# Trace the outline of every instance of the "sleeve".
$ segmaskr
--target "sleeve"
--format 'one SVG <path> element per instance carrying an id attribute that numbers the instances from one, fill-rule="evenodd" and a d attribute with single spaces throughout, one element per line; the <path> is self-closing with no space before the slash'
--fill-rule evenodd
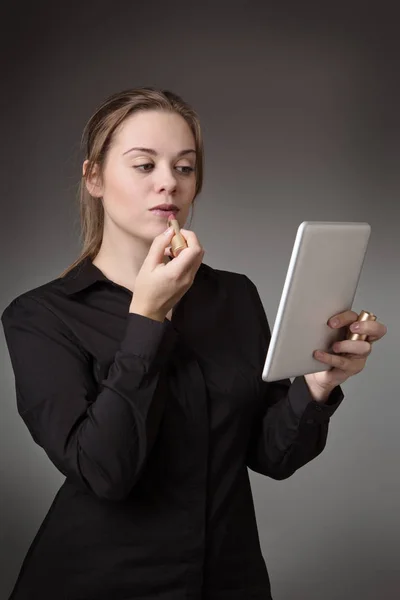
<path id="1" fill-rule="evenodd" d="M 295 377 L 292 383 L 289 378 L 273 382 L 265 382 L 261 379 L 261 411 L 255 415 L 247 455 L 247 465 L 251 470 L 278 480 L 287 479 L 298 469 L 319 455 L 323 450 L 326 444 L 330 418 L 342 402 L 344 395 L 339 385 L 334 389 L 325 403 L 316 402 L 313 398 L 304 377 Z M 257 288 L 248 277 L 244 275 L 250 293 L 253 307 L 257 317 L 260 336 L 259 338 L 258 355 L 261 373 L 267 352 L 271 336 L 269 324 Z"/>
<path id="2" fill-rule="evenodd" d="M 17 404 L 18 411 L 36 443 L 42 447 L 58 470 L 78 486 L 103 499 L 122 500 L 128 495 L 144 468 L 156 436 L 165 405 L 165 379 L 161 375 L 163 366 L 173 349 L 177 334 L 167 319 L 162 323 L 134 313 L 128 313 L 126 330 L 100 392 L 92 370 L 92 359 L 81 347 L 63 321 L 38 299 L 24 295 L 14 299 L 2 314 L 2 323 L 14 373 Z"/>

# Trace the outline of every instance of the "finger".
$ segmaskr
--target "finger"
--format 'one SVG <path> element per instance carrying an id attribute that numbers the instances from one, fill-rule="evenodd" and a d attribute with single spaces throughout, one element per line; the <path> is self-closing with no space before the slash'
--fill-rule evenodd
<path id="1" fill-rule="evenodd" d="M 166 248 L 164 252 L 164 255 L 169 257 L 173 257 L 172 250 L 172 249 L 170 246 Z"/>
<path id="2" fill-rule="evenodd" d="M 181 274 L 193 270 L 193 267 L 200 266 L 204 255 L 204 251 L 196 235 L 191 231 L 180 229 L 182 234 L 187 243 L 187 247 L 180 251 L 179 253 L 170 264 L 171 270 L 178 269 Z"/>
<path id="3" fill-rule="evenodd" d="M 326 352 L 316 350 L 313 355 L 317 360 L 323 363 L 342 370 L 345 371 L 351 371 L 351 359 L 343 356 L 339 356 L 330 354 Z"/>
<path id="4" fill-rule="evenodd" d="M 195 233 L 191 231 L 183 229 L 180 229 L 180 232 L 185 241 L 188 248 L 190 248 L 201 249 L 201 246 L 197 237 Z M 171 251 L 171 256 L 173 257 L 175 256 Z M 182 251 L 181 249 L 178 254 L 176 256 Z"/>
<path id="5" fill-rule="evenodd" d="M 175 234 L 171 226 L 164 232 L 155 237 L 152 243 L 148 253 L 143 263 L 146 267 L 152 270 L 160 264 L 164 263 L 163 257 L 165 256 L 165 250 L 171 243 L 172 238 Z"/>
<path id="6" fill-rule="evenodd" d="M 387 333 L 387 327 L 382 323 L 375 321 L 361 321 L 356 323 L 352 323 L 350 326 L 350 330 L 355 333 L 365 334 L 374 338 L 373 341 L 380 339 Z"/>
<path id="7" fill-rule="evenodd" d="M 357 320 L 358 316 L 356 312 L 349 310 L 340 313 L 332 316 L 328 321 L 328 325 L 336 329 L 346 326 L 348 326 L 352 323 Z"/>
<path id="8" fill-rule="evenodd" d="M 180 232 L 186 241 L 189 248 L 201 248 L 201 245 L 196 234 L 192 231 L 181 228 Z"/>
<path id="9" fill-rule="evenodd" d="M 333 343 L 332 350 L 336 353 L 343 353 L 356 355 L 363 356 L 368 355 L 371 351 L 371 345 L 369 341 L 355 340 L 356 341 L 348 340 Z"/>
<path id="10" fill-rule="evenodd" d="M 187 247 L 180 251 L 167 266 L 170 274 L 174 277 L 178 277 L 182 275 L 194 274 L 200 266 L 204 253 L 201 247 L 199 248 L 191 248 Z"/>

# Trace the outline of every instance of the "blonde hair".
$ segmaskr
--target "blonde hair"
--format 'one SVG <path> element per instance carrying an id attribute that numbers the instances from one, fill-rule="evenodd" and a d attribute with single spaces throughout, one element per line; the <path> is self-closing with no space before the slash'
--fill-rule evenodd
<path id="1" fill-rule="evenodd" d="M 92 196 L 87 189 L 86 180 L 90 178 L 96 166 L 100 177 L 103 175 L 106 157 L 113 140 L 114 131 L 133 113 L 146 110 L 161 110 L 176 113 L 183 117 L 188 124 L 194 136 L 196 153 L 196 185 L 194 199 L 200 193 L 203 181 L 204 157 L 203 139 L 199 119 L 195 111 L 179 95 L 167 90 L 160 90 L 150 87 L 145 87 L 126 90 L 115 94 L 106 99 L 90 118 L 84 129 L 82 139 L 82 146 L 86 154 L 87 168 L 81 179 L 79 187 L 79 206 L 82 250 L 78 258 L 60 274 L 61 278 L 88 257 L 93 260 L 98 253 L 102 242 L 104 221 L 104 212 L 102 202 Z"/>

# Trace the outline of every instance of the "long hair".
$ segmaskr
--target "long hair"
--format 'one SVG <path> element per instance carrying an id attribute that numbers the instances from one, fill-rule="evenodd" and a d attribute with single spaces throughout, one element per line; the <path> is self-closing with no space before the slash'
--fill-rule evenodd
<path id="1" fill-rule="evenodd" d="M 79 257 L 60 274 L 61 278 L 88 257 L 93 260 L 98 253 L 102 242 L 104 221 L 104 211 L 102 202 L 92 196 L 86 186 L 86 180 L 90 178 L 96 166 L 101 179 L 104 173 L 104 167 L 108 151 L 112 143 L 114 132 L 133 113 L 146 110 L 161 110 L 176 113 L 183 117 L 188 124 L 194 137 L 196 153 L 196 185 L 194 199 L 200 193 L 203 181 L 204 157 L 203 139 L 199 119 L 194 109 L 190 106 L 178 95 L 168 90 L 160 90 L 150 87 L 145 87 L 126 90 L 115 94 L 106 99 L 90 118 L 84 129 L 82 137 L 82 147 L 88 160 L 86 171 L 82 175 L 79 187 L 79 200 L 81 251 Z"/>

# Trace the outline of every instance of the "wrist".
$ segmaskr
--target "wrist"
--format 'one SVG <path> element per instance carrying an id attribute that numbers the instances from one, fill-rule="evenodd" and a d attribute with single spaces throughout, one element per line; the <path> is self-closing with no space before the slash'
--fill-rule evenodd
<path id="1" fill-rule="evenodd" d="M 140 314 L 138 315 L 144 316 L 155 321 L 164 322 L 166 316 L 160 311 L 154 311 L 150 309 L 145 307 L 141 307 L 132 302 L 129 308 L 129 313 Z"/>
<path id="2" fill-rule="evenodd" d="M 323 388 L 317 385 L 312 381 L 310 379 L 306 374 L 304 378 L 308 386 L 311 395 L 314 401 L 322 403 L 326 402 L 333 391 L 334 387 L 329 387 Z"/>

